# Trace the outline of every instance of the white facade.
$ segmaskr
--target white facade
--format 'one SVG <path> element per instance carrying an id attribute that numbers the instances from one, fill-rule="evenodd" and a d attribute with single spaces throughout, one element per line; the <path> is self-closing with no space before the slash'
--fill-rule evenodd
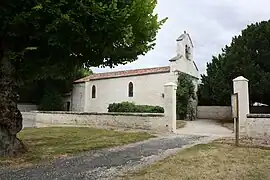
<path id="1" fill-rule="evenodd" d="M 171 72 L 172 71 L 179 71 L 190 75 L 197 78 L 198 80 L 199 76 L 199 72 L 195 63 L 193 59 L 193 55 L 194 47 L 190 37 L 187 33 L 183 33 L 176 41 L 177 41 L 177 49 L 176 51 L 177 55 L 173 58 L 170 61 Z"/>
<path id="2" fill-rule="evenodd" d="M 163 106 L 163 100 L 162 93 L 164 93 L 164 84 L 170 81 L 169 76 L 170 78 L 170 73 L 162 73 L 158 74 L 152 74 L 140 76 L 135 76 L 118 78 L 104 79 L 86 82 L 88 87 L 85 93 L 89 95 L 84 97 L 86 100 L 84 112 L 107 112 L 108 105 L 111 103 L 119 103 L 123 101 L 128 101 L 133 102 L 137 104 L 142 104 Z M 133 84 L 133 97 L 128 97 L 128 86 L 131 81 Z M 92 88 L 94 84 L 96 87 L 96 98 L 91 98 L 92 92 Z"/>
<path id="3" fill-rule="evenodd" d="M 71 107 L 72 111 L 82 112 L 84 111 L 85 97 L 85 83 L 80 83 L 78 84 L 74 84 L 73 86 L 71 102 Z"/>
<path id="4" fill-rule="evenodd" d="M 199 73 L 195 63 L 193 60 L 193 45 L 189 36 L 186 32 L 177 39 L 177 56 L 170 60 L 168 67 L 152 68 L 108 73 L 95 74 L 85 78 L 75 81 L 71 101 L 72 111 L 87 112 L 107 112 L 108 105 L 112 103 L 119 103 L 125 101 L 135 102 L 135 104 L 146 105 L 155 105 L 164 107 L 164 84 L 171 82 L 177 82 L 178 72 L 182 72 L 191 75 L 194 79 L 195 88 L 197 91 L 197 88 Z M 129 85 L 131 82 L 133 86 L 133 96 L 129 97 Z"/>

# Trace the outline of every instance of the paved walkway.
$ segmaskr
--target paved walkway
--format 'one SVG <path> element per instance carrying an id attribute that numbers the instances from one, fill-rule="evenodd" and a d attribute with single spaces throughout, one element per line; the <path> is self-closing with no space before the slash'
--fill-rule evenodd
<path id="1" fill-rule="evenodd" d="M 233 132 L 227 128 L 220 125 L 222 124 L 218 123 L 216 120 L 202 119 L 198 119 L 200 120 L 191 121 L 187 121 L 187 123 L 185 127 L 181 129 L 177 129 L 177 134 L 194 135 L 210 136 L 221 137 L 228 137 L 233 136 Z"/>
<path id="2" fill-rule="evenodd" d="M 99 180 L 112 178 L 125 170 L 131 169 L 142 166 L 146 164 L 153 163 L 154 161 L 162 159 L 167 156 L 173 154 L 182 148 L 186 147 L 195 143 L 207 141 L 208 137 L 187 135 L 185 136 L 178 135 L 176 136 L 161 137 L 121 147 L 98 151 L 94 153 L 86 153 L 76 157 L 71 157 L 55 161 L 55 162 L 49 165 L 39 165 L 35 167 L 20 169 L 0 169 L 0 179 L 11 180 L 66 180 L 78 179 Z"/>

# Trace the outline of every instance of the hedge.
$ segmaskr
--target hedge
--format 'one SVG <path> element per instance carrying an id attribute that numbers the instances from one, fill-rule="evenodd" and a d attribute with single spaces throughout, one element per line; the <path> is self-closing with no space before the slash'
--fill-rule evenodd
<path id="1" fill-rule="evenodd" d="M 159 106 L 141 105 L 137 105 L 133 103 L 129 102 L 123 102 L 119 103 L 115 103 L 109 104 L 108 108 L 108 112 L 122 112 L 139 113 L 164 113 L 164 108 Z"/>

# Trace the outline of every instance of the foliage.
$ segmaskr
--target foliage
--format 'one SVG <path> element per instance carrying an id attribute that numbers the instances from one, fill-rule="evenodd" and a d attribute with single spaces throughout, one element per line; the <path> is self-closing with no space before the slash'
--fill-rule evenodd
<path id="1" fill-rule="evenodd" d="M 120 64 L 125 64 L 136 60 L 139 55 L 143 55 L 154 47 L 154 43 L 157 32 L 166 19 L 159 21 L 157 15 L 153 13 L 157 0 L 136 0 L 132 1 L 120 0 L 115 0 L 105 1 L 101 0 L 73 1 L 64 0 L 62 1 L 54 1 L 50 0 L 42 1 L 31 0 L 26 2 L 22 0 L 5 0 L 0 2 L 0 44 L 2 44 L 0 51 L 8 54 L 21 78 L 26 79 L 60 79 L 65 78 L 74 66 L 80 66 L 84 64 L 86 67 L 99 66 L 114 66 Z"/>
<path id="2" fill-rule="evenodd" d="M 117 0 L 106 1 L 100 0 L 74 1 L 41 1 L 31 0 L 26 2 L 21 0 L 13 1 L 15 0 L 7 1 L 0 1 L 0 54 L 4 53 L 7 54 L 15 67 L 19 77 L 28 87 L 31 80 L 35 80 L 34 85 L 38 80 L 48 79 L 53 80 L 75 78 L 80 73 L 87 74 L 86 68 L 97 66 L 111 66 L 128 63 L 136 60 L 138 56 L 144 54 L 154 47 L 154 43 L 157 32 L 166 19 L 159 21 L 157 15 L 153 13 L 155 7 L 157 2 L 154 0 L 137 0 L 133 1 Z M 27 91 L 27 88 L 23 87 L 21 88 Z"/>
<path id="3" fill-rule="evenodd" d="M 63 100 L 62 95 L 54 86 L 52 87 L 47 87 L 46 85 L 46 88 L 44 92 L 44 94 L 42 98 L 38 108 L 39 110 L 48 111 L 59 111 L 63 110 Z"/>
<path id="4" fill-rule="evenodd" d="M 63 110 L 63 94 L 71 91 L 72 89 L 72 82 L 77 79 L 90 75 L 92 72 L 90 69 L 82 67 L 83 68 L 74 68 L 74 72 L 69 76 L 63 79 L 57 80 L 59 79 L 50 79 L 34 81 L 30 81 L 29 84 L 26 84 L 21 88 L 19 92 L 21 92 L 25 93 L 21 100 L 23 102 L 29 102 L 29 100 L 39 105 L 40 110 L 48 110 L 50 111 Z M 27 88 L 25 85 L 30 85 L 30 88 Z"/>
<path id="5" fill-rule="evenodd" d="M 250 103 L 258 102 L 270 104 L 270 99 L 268 98 L 270 95 L 270 60 L 270 53 L 269 49 L 270 45 L 270 21 L 264 21 L 249 25 L 242 31 L 240 35 L 233 37 L 231 44 L 222 49 L 222 52 L 217 56 L 212 58 L 212 62 L 207 64 L 207 75 L 202 75 L 202 83 L 199 88 L 199 94 L 198 92 L 199 102 L 202 105 L 230 105 L 231 94 L 233 91 L 233 85 L 232 80 L 239 76 L 243 76 L 249 80 Z"/>
<path id="6" fill-rule="evenodd" d="M 108 112 L 125 112 L 142 113 L 164 113 L 164 108 L 159 106 L 141 105 L 135 105 L 135 103 L 129 102 L 123 102 L 119 103 L 115 103 L 109 104 L 108 108 Z"/>
<path id="7" fill-rule="evenodd" d="M 25 81 L 20 87 L 18 92 L 19 92 L 20 97 L 19 102 L 24 103 L 29 103 L 40 104 L 40 102 L 45 100 L 43 99 L 48 96 L 44 94 L 46 89 L 48 86 L 52 86 L 53 90 L 60 94 L 68 93 L 68 92 L 72 91 L 72 83 L 73 81 L 89 75 L 93 73 L 90 69 L 82 67 L 83 68 L 74 68 L 74 72 L 73 72 L 68 76 L 62 79 L 50 79 L 50 78 L 43 80 L 45 79 L 33 81 Z"/>
<path id="8" fill-rule="evenodd" d="M 194 107 L 191 100 L 196 98 L 195 96 L 194 89 L 195 87 L 192 81 L 192 78 L 188 75 L 183 73 L 179 73 L 177 83 L 176 99 L 177 105 L 176 103 L 177 115 L 177 119 L 180 119 L 193 118 L 193 113 Z"/>
<path id="9" fill-rule="evenodd" d="M 187 113 L 186 115 L 189 120 L 191 120 L 191 121 L 196 119 L 196 114 L 195 110 L 196 112 L 195 106 L 196 108 L 196 104 L 194 103 L 198 103 L 192 98 L 190 98 L 188 102 L 187 109 Z"/>
<path id="10" fill-rule="evenodd" d="M 92 74 L 93 74 L 92 70 L 88 68 L 84 67 L 79 68 L 75 69 L 75 72 L 71 80 L 72 80 L 72 82 L 75 80 L 88 76 Z"/>

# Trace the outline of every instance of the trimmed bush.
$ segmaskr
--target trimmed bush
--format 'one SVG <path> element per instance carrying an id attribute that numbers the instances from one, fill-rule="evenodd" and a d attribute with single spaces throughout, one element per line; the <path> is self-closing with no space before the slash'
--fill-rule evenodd
<path id="1" fill-rule="evenodd" d="M 134 103 L 130 102 L 123 102 L 119 103 L 115 103 L 109 104 L 108 108 L 108 112 L 122 112 L 139 113 L 164 113 L 164 108 L 159 106 L 141 105 L 135 105 Z"/>

